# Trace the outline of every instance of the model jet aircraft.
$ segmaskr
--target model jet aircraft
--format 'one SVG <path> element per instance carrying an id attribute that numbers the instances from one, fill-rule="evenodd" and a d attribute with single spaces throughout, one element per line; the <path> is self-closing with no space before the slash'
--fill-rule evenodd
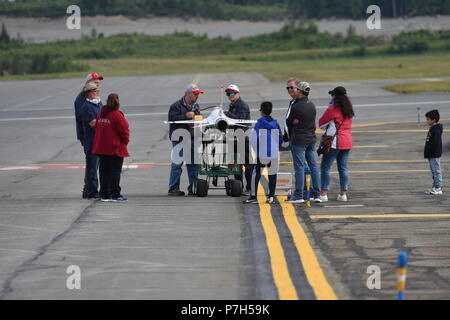
<path id="1" fill-rule="evenodd" d="M 248 120 L 243 120 L 233 119 L 226 116 L 222 108 L 218 107 L 212 107 L 215 108 L 207 118 L 203 118 L 203 116 L 195 116 L 194 120 L 176 121 L 166 121 L 163 123 L 170 124 L 189 124 L 194 125 L 194 128 L 201 128 L 204 133 L 209 129 L 214 128 L 224 132 L 231 127 L 240 127 L 244 128 L 256 123 L 258 121 Z"/>

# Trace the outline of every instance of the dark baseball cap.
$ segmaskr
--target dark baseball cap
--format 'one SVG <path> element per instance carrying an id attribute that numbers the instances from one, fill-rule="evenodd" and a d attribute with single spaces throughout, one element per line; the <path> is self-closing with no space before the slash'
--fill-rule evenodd
<path id="1" fill-rule="evenodd" d="M 347 91 L 344 87 L 340 86 L 338 87 L 337 87 L 331 91 L 329 91 L 329 94 L 335 96 L 340 96 L 347 95 Z"/>

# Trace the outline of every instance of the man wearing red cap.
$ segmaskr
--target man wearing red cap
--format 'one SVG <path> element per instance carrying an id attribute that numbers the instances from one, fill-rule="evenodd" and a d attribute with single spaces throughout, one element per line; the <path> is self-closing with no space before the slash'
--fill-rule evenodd
<path id="1" fill-rule="evenodd" d="M 76 128 L 77 138 L 80 142 L 83 147 L 84 135 L 82 119 L 82 109 L 86 99 L 83 89 L 78 95 L 75 100 L 74 104 L 76 123 Z M 91 82 L 96 84 L 98 88 L 100 85 L 100 81 L 105 79 L 96 73 L 91 73 L 87 75 L 85 85 L 84 87 Z M 83 189 L 82 196 L 84 199 L 88 198 L 87 189 L 87 177 L 85 176 Z"/>
<path id="2" fill-rule="evenodd" d="M 184 97 L 171 105 L 168 115 L 168 121 L 178 121 L 193 120 L 196 115 L 200 115 L 200 108 L 197 102 L 199 95 L 203 93 L 196 84 L 191 84 L 186 89 Z M 182 164 L 177 164 L 172 162 L 170 175 L 168 196 L 185 196 L 184 192 L 180 190 L 180 180 L 182 172 Z M 188 190 L 189 196 L 194 196 L 194 186 L 197 180 L 198 174 L 196 165 L 192 160 L 190 164 L 186 163 L 188 173 L 189 185 Z M 192 154 L 193 154 L 194 138 L 193 140 L 194 133 L 192 125 L 186 124 L 171 124 L 169 136 L 174 149 L 182 140 L 176 141 L 172 141 L 172 135 L 175 130 L 180 129 L 184 129 L 190 131 L 191 135 Z M 180 157 L 183 157 L 183 151 L 180 152 Z"/>

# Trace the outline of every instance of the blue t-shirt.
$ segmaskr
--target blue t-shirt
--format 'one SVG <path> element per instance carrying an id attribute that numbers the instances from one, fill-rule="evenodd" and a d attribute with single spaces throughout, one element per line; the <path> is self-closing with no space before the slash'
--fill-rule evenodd
<path id="1" fill-rule="evenodd" d="M 81 118 L 83 130 L 83 140 L 85 149 L 92 150 L 96 129 L 90 126 L 89 123 L 96 119 L 100 112 L 102 105 L 101 101 L 99 104 L 95 104 L 87 100 L 86 100 L 82 108 L 81 113 Z"/>

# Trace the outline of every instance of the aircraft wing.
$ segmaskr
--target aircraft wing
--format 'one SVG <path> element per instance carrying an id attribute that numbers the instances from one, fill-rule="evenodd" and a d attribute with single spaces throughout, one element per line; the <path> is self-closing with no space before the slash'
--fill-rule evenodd
<path id="1" fill-rule="evenodd" d="M 198 121 L 190 120 L 186 120 L 184 121 L 166 121 L 163 123 L 168 124 L 188 124 L 201 125 L 208 124 L 204 121 L 206 120 Z"/>
<path id="2" fill-rule="evenodd" d="M 240 125 L 251 124 L 255 124 L 258 122 L 254 120 L 236 120 L 234 119 L 230 121 L 230 125 Z"/>

